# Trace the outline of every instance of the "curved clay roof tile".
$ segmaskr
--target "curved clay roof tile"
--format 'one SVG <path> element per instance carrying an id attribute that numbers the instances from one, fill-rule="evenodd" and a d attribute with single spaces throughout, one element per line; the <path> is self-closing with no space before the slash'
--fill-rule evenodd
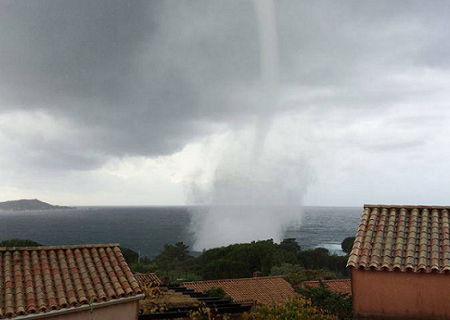
<path id="1" fill-rule="evenodd" d="M 77 307 L 92 301 L 105 301 L 119 297 L 132 296 L 141 292 L 139 287 L 123 257 L 117 244 L 100 245 L 65 246 L 53 247 L 0 248 L 0 294 L 3 298 L 0 308 L 0 318 L 11 317 L 18 315 L 38 314 L 70 307 Z M 107 261 L 102 262 L 97 251 L 107 252 Z M 106 273 L 104 263 L 111 274 Z"/>
<path id="2" fill-rule="evenodd" d="M 376 267 L 391 270 L 418 272 L 437 272 L 441 273 L 450 271 L 450 207 L 426 206 L 398 206 L 376 205 L 366 205 L 359 225 L 357 237 L 348 260 L 348 266 L 358 268 Z"/>

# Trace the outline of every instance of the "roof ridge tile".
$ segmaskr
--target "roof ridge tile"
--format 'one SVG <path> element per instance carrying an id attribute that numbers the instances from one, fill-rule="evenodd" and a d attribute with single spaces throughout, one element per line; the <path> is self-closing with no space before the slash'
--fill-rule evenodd
<path id="1" fill-rule="evenodd" d="M 13 247 L 0 247 L 0 251 L 22 251 L 51 250 L 68 249 L 95 248 L 117 247 L 120 247 L 120 244 L 116 243 L 110 243 L 106 244 L 87 244 L 71 245 L 49 246 L 35 246 Z"/>

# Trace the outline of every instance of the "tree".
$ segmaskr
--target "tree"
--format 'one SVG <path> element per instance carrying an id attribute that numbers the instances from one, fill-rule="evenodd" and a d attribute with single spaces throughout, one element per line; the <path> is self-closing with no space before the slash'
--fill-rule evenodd
<path id="1" fill-rule="evenodd" d="M 297 264 L 297 265 L 286 263 L 284 263 L 280 265 L 282 266 L 274 266 L 271 271 L 270 275 L 273 276 L 277 276 L 284 275 L 293 274 L 301 272 L 305 270 L 302 266 Z"/>
<path id="2" fill-rule="evenodd" d="M 151 273 L 156 272 L 157 268 L 155 264 L 149 264 L 137 263 L 133 263 L 128 265 L 133 272 L 144 273 Z"/>
<path id="3" fill-rule="evenodd" d="M 284 239 L 279 245 L 280 248 L 286 251 L 297 253 L 301 251 L 301 248 L 299 244 L 297 243 L 295 238 L 286 238 L 288 239 Z"/>
<path id="4" fill-rule="evenodd" d="M 264 276 L 270 275 L 272 268 L 287 263 L 293 265 L 299 265 L 298 255 L 301 250 L 295 239 L 287 239 L 277 244 L 271 239 L 246 243 L 234 244 L 224 247 L 210 249 L 203 252 L 198 261 L 201 266 L 203 279 L 238 278 L 251 277 L 255 271 L 261 272 Z"/>
<path id="5" fill-rule="evenodd" d="M 121 251 L 125 259 L 128 264 L 138 263 L 139 260 L 139 256 L 138 252 L 128 248 L 121 248 Z"/>
<path id="6" fill-rule="evenodd" d="M 287 274 L 283 276 L 283 280 L 284 279 L 292 285 L 297 286 L 301 285 L 304 281 L 310 281 L 308 280 L 316 281 L 324 279 L 324 280 L 335 279 L 337 278 L 335 274 L 331 272 L 327 271 L 323 269 L 314 270 L 308 269 L 303 269 L 302 271 L 295 273 Z"/>
<path id="7" fill-rule="evenodd" d="M 1 242 L 0 243 L 0 247 L 30 247 L 41 246 L 43 245 L 39 243 L 32 240 L 26 239 L 20 239 L 16 238 L 16 239 L 5 240 Z"/>
<path id="8" fill-rule="evenodd" d="M 159 269 L 168 271 L 171 270 L 186 270 L 186 268 L 190 263 L 193 258 L 189 253 L 189 247 L 182 242 L 177 242 L 175 245 L 165 244 L 163 249 L 160 254 L 157 255 L 154 260 Z"/>
<path id="9" fill-rule="evenodd" d="M 274 306 L 269 306 L 259 305 L 255 310 L 250 313 L 245 313 L 242 318 L 244 320 L 338 320 L 336 316 L 327 314 L 318 308 L 314 307 L 309 300 L 301 298 L 296 298 L 280 305 Z"/>
<path id="10" fill-rule="evenodd" d="M 350 254 L 351 251 L 355 240 L 355 237 L 346 237 L 341 244 L 341 247 L 344 252 L 348 254 Z"/>
<path id="11" fill-rule="evenodd" d="M 341 277 L 346 277 L 350 274 L 346 267 L 347 257 L 334 254 L 330 254 L 329 250 L 322 248 L 313 249 L 301 251 L 298 255 L 301 264 L 307 269 L 326 269 L 336 274 Z"/>
<path id="12" fill-rule="evenodd" d="M 351 297 L 347 294 L 340 293 L 331 291 L 325 286 L 321 280 L 319 280 L 319 286 L 317 287 L 306 286 L 303 288 L 298 289 L 298 291 L 302 296 L 311 300 L 314 306 L 324 311 L 328 314 L 337 316 L 340 320 L 348 320 L 352 319 L 352 315 L 353 311 L 352 301 Z"/>
<path id="13" fill-rule="evenodd" d="M 200 277 L 204 280 L 216 279 L 252 277 L 256 271 L 265 276 L 272 274 L 287 274 L 295 281 L 306 278 L 315 278 L 317 274 L 305 269 L 320 270 L 321 278 L 347 277 L 349 273 L 345 266 L 348 258 L 330 253 L 327 249 L 319 248 L 302 251 L 295 239 L 285 239 L 279 245 L 271 239 L 235 244 L 222 247 L 205 250 L 196 259 L 189 254 L 188 246 L 181 242 L 174 244 L 166 244 L 161 252 L 157 255 L 153 261 L 157 266 L 157 270 L 167 275 L 171 274 L 185 272 L 185 279 L 189 271 L 190 276 Z"/>

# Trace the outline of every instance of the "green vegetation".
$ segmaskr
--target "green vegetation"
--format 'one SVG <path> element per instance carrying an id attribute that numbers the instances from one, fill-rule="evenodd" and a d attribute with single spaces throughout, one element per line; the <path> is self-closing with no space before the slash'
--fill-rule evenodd
<path id="1" fill-rule="evenodd" d="M 194 259 L 189 253 L 189 247 L 182 242 L 177 242 L 175 245 L 165 244 L 163 249 L 160 254 L 156 256 L 154 260 L 159 270 L 181 270 L 185 272 L 191 268 L 193 263 Z"/>
<path id="2" fill-rule="evenodd" d="M 335 279 L 337 278 L 335 274 L 331 272 L 327 271 L 323 269 L 314 270 L 306 269 L 302 269 L 301 271 L 284 275 L 283 276 L 284 279 L 291 284 L 296 286 L 300 285 L 305 281 L 311 281 L 326 280 Z"/>
<path id="3" fill-rule="evenodd" d="M 352 319 L 352 299 L 346 294 L 334 292 L 330 290 L 319 280 L 320 282 L 318 287 L 313 287 L 307 286 L 304 288 L 298 289 L 298 291 L 302 296 L 307 298 L 311 300 L 313 305 L 322 310 L 327 314 L 337 316 L 341 320 L 348 320 Z"/>
<path id="4" fill-rule="evenodd" d="M 356 237 L 346 237 L 341 244 L 341 246 L 342 250 L 349 255 L 352 249 L 355 238 Z"/>
<path id="5" fill-rule="evenodd" d="M 304 272 L 305 269 L 300 265 L 297 264 L 283 263 L 279 266 L 274 266 L 271 270 L 270 276 L 283 276 L 291 274 L 295 274 L 299 273 Z"/>
<path id="6" fill-rule="evenodd" d="M 133 250 L 129 249 L 130 248 L 121 247 L 121 251 L 124 257 L 128 264 L 135 264 L 139 262 L 139 253 Z"/>
<path id="7" fill-rule="evenodd" d="M 348 277 L 350 272 L 346 269 L 347 256 L 340 256 L 335 254 L 331 254 L 328 249 L 322 248 L 317 248 L 303 251 L 299 253 L 298 258 L 301 265 L 307 269 L 317 270 L 318 269 L 325 269 L 336 274 L 339 278 Z"/>
<path id="8" fill-rule="evenodd" d="M 16 239 L 5 240 L 1 242 L 0 243 L 0 247 L 26 247 L 41 246 L 43 245 L 32 240 L 24 239 L 20 239 L 16 238 Z"/>
<path id="9" fill-rule="evenodd" d="M 336 316 L 327 314 L 319 308 L 315 307 L 310 300 L 299 298 L 286 302 L 278 306 L 265 306 L 261 305 L 257 307 L 255 311 L 243 315 L 242 319 L 245 320 L 338 320 Z"/>
<path id="10" fill-rule="evenodd" d="M 283 242 L 279 245 L 274 243 L 273 240 L 267 240 L 248 243 L 230 245 L 226 247 L 215 248 L 204 251 L 198 259 L 200 263 L 202 276 L 205 279 L 238 278 L 251 277 L 255 271 L 261 272 L 263 276 L 270 274 L 272 267 L 281 265 L 284 263 L 290 263 L 294 264 L 298 262 L 297 255 L 300 251 L 300 247 L 295 243 L 296 249 L 291 242 L 287 245 Z"/>
<path id="11" fill-rule="evenodd" d="M 174 245 L 166 244 L 160 254 L 159 254 L 152 260 L 147 257 L 139 257 L 139 253 L 127 248 L 120 248 L 123 254 L 125 259 L 130 266 L 131 270 L 135 272 L 146 273 L 156 273 L 161 279 L 168 278 L 170 282 L 175 283 L 183 281 L 189 281 L 200 280 L 202 279 L 198 272 L 194 272 L 198 269 L 195 258 L 189 254 L 189 247 L 181 242 L 179 242 Z"/>
<path id="12" fill-rule="evenodd" d="M 336 316 L 328 314 L 319 308 L 315 307 L 310 300 L 302 298 L 296 298 L 292 300 L 276 306 L 270 306 L 258 305 L 255 310 L 253 310 L 249 313 L 244 313 L 240 319 L 245 320 L 339 320 Z M 232 319 L 225 316 L 216 316 L 211 308 L 202 308 L 198 311 L 193 312 L 189 315 L 189 319 L 194 320 L 205 320 Z"/>
<path id="13" fill-rule="evenodd" d="M 190 256 L 189 247 L 182 242 L 164 245 L 163 249 L 153 260 L 146 257 L 139 257 L 138 253 L 128 248 L 121 248 L 122 252 L 131 269 L 136 272 L 146 273 L 155 272 L 160 278 L 165 278 L 174 283 L 184 281 L 252 277 L 256 271 L 262 276 L 277 275 L 282 276 L 292 284 L 298 284 L 306 280 L 312 280 L 341 278 L 349 276 L 348 270 L 345 268 L 347 257 L 331 254 L 327 249 L 321 248 L 302 250 L 294 239 L 287 239 L 278 244 L 270 240 L 256 241 L 249 243 L 234 244 L 224 247 L 215 248 L 203 251 L 201 255 L 197 257 Z M 40 244 L 31 240 L 17 239 L 12 239 L 1 242 L 0 246 L 40 246 Z"/>
<path id="14" fill-rule="evenodd" d="M 280 275 L 293 284 L 298 284 L 306 280 L 312 280 L 340 278 L 349 276 L 345 267 L 347 258 L 343 256 L 332 254 L 327 250 L 322 248 L 302 250 L 294 239 L 287 239 L 278 244 L 271 240 L 257 241 L 249 243 L 234 244 L 224 247 L 215 248 L 203 251 L 201 255 L 197 257 L 190 255 L 188 246 L 181 242 L 172 245 L 167 243 L 161 252 L 152 260 L 144 257 L 138 260 L 137 253 L 127 249 L 123 250 L 125 257 L 133 271 L 142 272 L 155 272 L 162 278 L 167 278 L 172 282 L 188 281 L 202 279 L 206 280 L 215 279 L 252 277 L 255 272 L 259 272 L 262 276 L 275 275 Z"/>
<path id="15" fill-rule="evenodd" d="M 221 288 L 211 288 L 205 292 L 205 294 L 211 297 L 216 297 L 221 299 L 224 300 L 232 301 L 231 297 L 227 295 L 225 291 Z"/>
<path id="16" fill-rule="evenodd" d="M 136 263 L 132 263 L 130 264 L 129 265 L 131 270 L 135 272 L 142 273 L 152 273 L 156 271 L 157 269 L 155 264 L 150 264 Z"/>

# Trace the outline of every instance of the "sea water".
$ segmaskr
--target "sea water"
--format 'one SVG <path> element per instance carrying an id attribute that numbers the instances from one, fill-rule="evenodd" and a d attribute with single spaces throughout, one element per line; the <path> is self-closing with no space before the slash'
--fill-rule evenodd
<path id="1" fill-rule="evenodd" d="M 30 239 L 46 245 L 59 245 L 101 243 L 118 243 L 122 246 L 138 251 L 143 255 L 153 257 L 158 254 L 166 243 L 172 244 L 181 241 L 191 246 L 195 238 L 194 230 L 190 230 L 191 212 L 188 207 L 154 207 L 80 207 L 76 209 L 64 210 L 12 212 L 6 211 L 0 211 L 0 240 L 16 238 Z M 346 208 L 340 207 L 306 207 L 303 211 L 301 223 L 290 228 L 285 233 L 285 238 L 295 238 L 303 249 L 318 247 L 323 247 L 341 255 L 340 244 L 346 237 L 355 235 L 362 209 L 355 207 Z"/>

